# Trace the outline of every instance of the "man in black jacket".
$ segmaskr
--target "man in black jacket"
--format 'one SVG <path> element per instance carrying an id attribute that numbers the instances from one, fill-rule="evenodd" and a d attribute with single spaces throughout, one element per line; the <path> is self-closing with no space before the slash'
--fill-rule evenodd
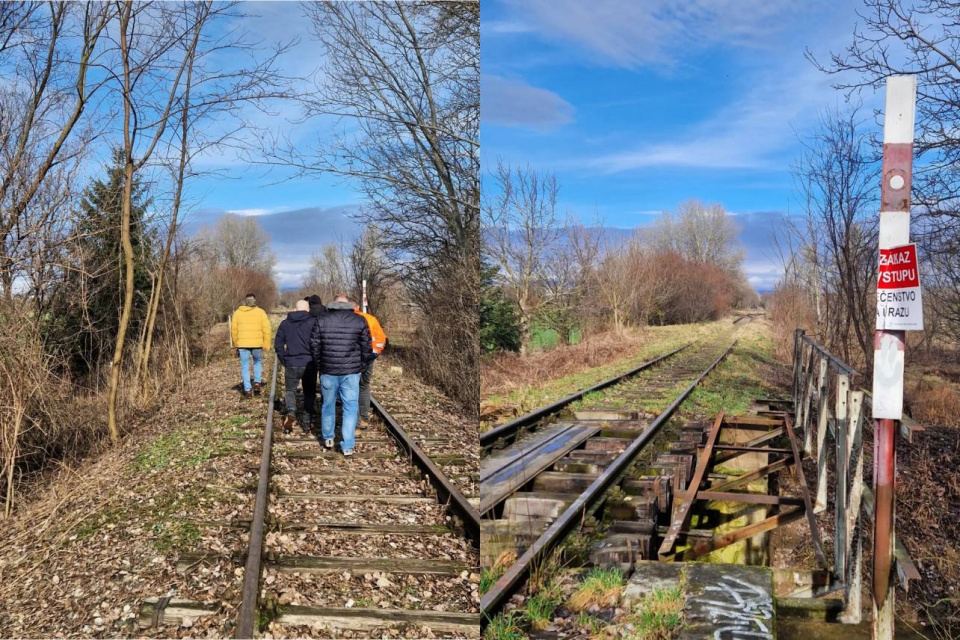
<path id="1" fill-rule="evenodd" d="M 296 310 L 288 314 L 286 319 L 281 322 L 275 336 L 275 351 L 280 362 L 284 367 L 285 394 L 282 426 L 284 434 L 290 434 L 295 421 L 296 403 L 296 390 L 299 382 L 303 381 L 304 394 L 302 427 L 305 433 L 309 433 L 312 417 L 315 411 L 316 377 L 310 350 L 310 338 L 317 319 L 309 313 L 309 303 L 305 301 L 297 301 Z M 313 369 L 313 385 L 308 384 L 307 368 Z"/>
<path id="2" fill-rule="evenodd" d="M 377 357 L 372 349 L 369 328 L 364 318 L 354 313 L 352 306 L 345 295 L 339 295 L 327 307 L 325 313 L 317 318 L 310 340 L 310 348 L 314 364 L 319 370 L 323 400 L 321 412 L 321 424 L 324 447 L 333 449 L 336 421 L 336 404 L 338 396 L 342 406 L 342 441 L 341 448 L 345 456 L 352 456 L 355 443 L 355 433 L 358 417 L 358 407 L 360 372 Z"/>
<path id="3" fill-rule="evenodd" d="M 305 399 L 309 394 L 311 408 L 315 407 L 317 396 L 319 373 L 311 358 L 304 371 L 302 378 L 303 391 Z M 309 305 L 309 312 L 315 319 L 327 312 L 319 295 L 313 294 L 304 298 Z M 313 428 L 317 430 L 319 421 L 313 420 Z"/>

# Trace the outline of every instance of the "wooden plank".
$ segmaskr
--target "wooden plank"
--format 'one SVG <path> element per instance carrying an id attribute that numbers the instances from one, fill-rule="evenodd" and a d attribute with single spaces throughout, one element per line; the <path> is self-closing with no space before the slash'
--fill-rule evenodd
<path id="1" fill-rule="evenodd" d="M 779 419 L 748 416 L 737 416 L 733 417 L 730 417 L 725 420 L 726 426 L 779 426 L 781 422 Z"/>
<path id="2" fill-rule="evenodd" d="M 724 417 L 724 412 L 720 412 L 716 418 L 708 437 L 706 445 L 698 460 L 697 468 L 673 520 L 668 534 L 663 541 L 657 553 L 661 560 L 665 560 L 665 556 L 672 553 L 677 537 L 681 530 L 685 528 L 689 519 L 698 489 L 710 460 L 713 447 L 716 443 L 720 433 Z"/>
<path id="3" fill-rule="evenodd" d="M 784 434 L 784 428 L 781 426 L 742 444 L 745 446 L 757 446 L 766 442 L 776 439 Z M 714 465 L 718 465 L 735 458 L 740 454 L 731 453 L 729 454 L 717 455 L 714 459 Z M 782 425 L 782 419 L 777 423 Z"/>
<path id="4" fill-rule="evenodd" d="M 423 496 L 395 495 L 358 495 L 352 494 L 346 495 L 311 493 L 299 493 L 277 492 L 277 498 L 299 501 L 351 502 L 375 502 L 393 504 L 435 504 L 437 499 Z"/>
<path id="5" fill-rule="evenodd" d="M 480 514 L 485 513 L 563 457 L 575 449 L 599 431 L 599 427 L 582 425 L 575 425 L 556 438 L 552 439 L 525 455 L 516 458 L 509 464 L 490 476 L 485 481 L 481 480 L 481 497 Z"/>
<path id="6" fill-rule="evenodd" d="M 795 470 L 800 486 L 801 494 L 805 505 L 804 509 L 811 529 L 811 535 L 818 561 L 822 568 L 827 568 L 826 562 L 822 547 L 819 530 L 811 502 L 808 488 L 802 466 L 802 460 L 800 456 L 796 437 L 792 428 L 789 416 L 784 415 L 784 422 L 793 452 L 793 457 L 795 461 L 793 468 Z"/>
<path id="7" fill-rule="evenodd" d="M 815 505 L 815 513 L 821 513 L 827 509 L 827 480 L 826 449 L 823 444 L 826 438 L 828 425 L 832 416 L 830 412 L 828 399 L 829 383 L 829 377 L 825 375 L 821 381 L 818 422 L 816 436 L 816 447 L 818 459 L 817 491 Z M 820 371 L 825 371 L 827 367 L 827 360 L 823 358 Z M 805 446 L 805 455 L 812 454 Z"/>
<path id="8" fill-rule="evenodd" d="M 428 627 L 434 633 L 452 634 L 457 637 L 480 638 L 480 615 L 467 613 L 366 608 L 340 608 L 297 606 L 281 606 L 279 614 L 274 622 L 286 625 L 302 625 L 311 626 L 319 624 L 331 629 L 337 629 L 366 632 L 389 627 L 406 626 Z"/>
<path id="9" fill-rule="evenodd" d="M 378 572 L 413 574 L 455 575 L 475 569 L 468 564 L 458 561 L 436 559 L 430 560 L 415 558 L 366 558 L 323 556 L 282 555 L 266 564 L 282 572 L 319 573 L 340 573 L 348 571 L 355 574 Z"/>
<path id="10" fill-rule="evenodd" d="M 860 624 L 862 617 L 862 534 L 861 519 L 863 464 L 862 437 L 864 418 L 863 400 L 865 395 L 861 392 L 852 392 L 850 396 L 850 424 L 847 456 L 848 460 L 847 469 L 853 468 L 852 478 L 843 480 L 849 483 L 848 501 L 844 509 L 846 521 L 846 529 L 848 533 L 846 554 L 847 558 L 846 570 L 842 578 L 844 585 L 844 610 L 841 616 L 842 622 L 850 624 Z"/>
<path id="11" fill-rule="evenodd" d="M 144 600 L 139 611 L 138 623 L 139 629 L 146 629 L 168 624 L 179 625 L 186 619 L 194 620 L 201 617 L 220 613 L 222 608 L 219 603 L 209 604 L 180 599 L 175 599 L 168 597 L 152 598 Z"/>

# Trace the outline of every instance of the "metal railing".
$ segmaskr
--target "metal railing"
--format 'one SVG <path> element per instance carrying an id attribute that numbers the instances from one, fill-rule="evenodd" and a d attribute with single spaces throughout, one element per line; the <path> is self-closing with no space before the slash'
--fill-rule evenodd
<path id="1" fill-rule="evenodd" d="M 863 375 L 799 329 L 794 333 L 793 394 L 796 427 L 803 432 L 804 457 L 816 456 L 817 467 L 814 512 L 820 515 L 828 510 L 828 496 L 832 488 L 834 514 L 833 565 L 830 571 L 830 582 L 812 595 L 821 595 L 842 589 L 844 608 L 840 618 L 843 622 L 855 624 L 861 621 L 863 515 L 873 518 L 873 497 L 869 486 L 864 482 L 863 439 L 864 424 L 870 424 L 871 402 L 865 391 L 859 388 Z M 902 581 L 919 578 L 919 573 L 903 546 L 898 541 L 896 561 L 898 573 Z M 908 419 L 906 428 L 912 433 L 918 426 Z"/>

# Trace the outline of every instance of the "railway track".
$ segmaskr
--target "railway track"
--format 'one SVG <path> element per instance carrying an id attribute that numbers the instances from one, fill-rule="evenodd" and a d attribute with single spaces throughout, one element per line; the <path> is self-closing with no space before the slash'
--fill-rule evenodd
<path id="1" fill-rule="evenodd" d="M 491 438 L 487 442 L 490 453 L 481 462 L 482 565 L 487 567 L 514 552 L 519 557 L 485 594 L 480 604 L 484 624 L 497 614 L 524 582 L 532 567 L 540 562 L 605 501 L 611 488 L 619 486 L 620 502 L 616 516 L 623 521 L 595 550 L 595 558 L 617 553 L 624 545 L 635 555 L 642 553 L 649 557 L 651 544 L 657 534 L 657 505 L 669 504 L 675 487 L 684 487 L 692 472 L 698 445 L 704 437 L 704 425 L 684 425 L 670 418 L 703 379 L 731 352 L 737 342 L 720 339 L 680 348 L 635 371 L 602 384 L 602 394 L 595 389 L 573 395 L 542 410 L 517 419 L 518 426 L 509 432 L 515 440 L 512 446 L 494 451 Z"/>
<path id="2" fill-rule="evenodd" d="M 245 568 L 236 632 L 237 638 L 254 638 L 269 625 L 272 637 L 381 637 L 416 633 L 418 637 L 477 637 L 479 633 L 479 519 L 475 508 L 439 467 L 375 398 L 370 428 L 358 432 L 354 456 L 345 459 L 339 451 L 325 451 L 315 437 L 282 437 L 274 420 L 278 367 L 274 362 L 254 507 L 246 550 L 242 558 Z M 164 619 L 211 614 L 211 605 L 159 599 L 145 604 L 140 623 Z M 200 564 L 203 554 L 193 554 L 180 565 Z"/>

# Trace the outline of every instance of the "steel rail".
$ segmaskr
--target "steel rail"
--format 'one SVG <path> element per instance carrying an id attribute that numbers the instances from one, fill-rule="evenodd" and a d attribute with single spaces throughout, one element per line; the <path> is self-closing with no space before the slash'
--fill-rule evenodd
<path id="1" fill-rule="evenodd" d="M 274 408 L 279 362 L 275 355 L 257 491 L 250 531 L 242 591 L 242 599 L 237 622 L 236 639 L 254 639 L 259 601 L 259 587 L 263 547 L 263 539 L 267 502 L 269 494 Z M 375 398 L 371 396 L 371 404 L 398 444 L 431 481 L 437 493 L 438 501 L 446 504 L 462 521 L 465 533 L 478 548 L 480 543 L 480 529 L 479 514 L 460 491 Z"/>
<path id="2" fill-rule="evenodd" d="M 535 563 L 546 557 L 566 536 L 573 528 L 596 509 L 607 490 L 621 479 L 635 459 L 658 433 L 697 386 L 735 347 L 739 340 L 735 341 L 719 356 L 687 387 L 669 405 L 614 461 L 550 526 L 501 577 L 481 599 L 481 626 L 485 628 L 488 621 L 499 611 L 509 598 L 521 585 Z"/>
<path id="3" fill-rule="evenodd" d="M 498 440 L 511 437 L 521 429 L 537 422 L 545 417 L 558 412 L 567 405 L 582 398 L 589 393 L 601 390 L 639 373 L 653 366 L 691 346 L 694 342 L 690 342 L 672 351 L 657 357 L 638 366 L 622 374 L 615 376 L 544 406 L 488 431 L 480 434 L 481 449 L 488 449 L 495 445 Z"/>
<path id="4" fill-rule="evenodd" d="M 236 638 L 253 639 L 258 606 L 264 525 L 268 495 L 272 442 L 274 407 L 279 360 L 274 353 L 274 363 L 263 444 L 260 471 L 244 573 L 241 604 L 238 616 Z"/>
<path id="5" fill-rule="evenodd" d="M 480 516 L 478 510 L 472 506 L 464 495 L 448 478 L 444 473 L 416 443 L 376 399 L 371 396 L 371 405 L 381 418 L 398 443 L 408 454 L 414 463 L 426 476 L 430 478 L 441 503 L 446 503 L 450 509 L 460 517 L 467 535 L 478 549 L 480 544 Z"/>

